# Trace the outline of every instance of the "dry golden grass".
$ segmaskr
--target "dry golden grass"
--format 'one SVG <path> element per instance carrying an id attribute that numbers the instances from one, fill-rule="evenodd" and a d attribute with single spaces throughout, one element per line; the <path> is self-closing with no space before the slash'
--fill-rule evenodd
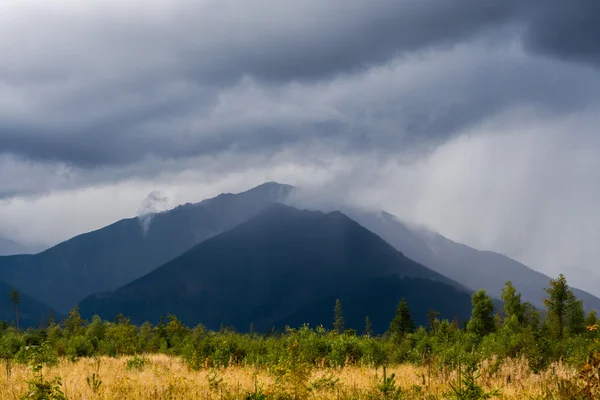
<path id="1" fill-rule="evenodd" d="M 129 358 L 116 358 L 83 359 L 73 363 L 63 359 L 56 367 L 44 369 L 44 377 L 51 378 L 57 376 L 62 378 L 63 390 L 68 399 L 104 399 L 108 400 L 137 399 L 244 399 L 247 394 L 254 391 L 255 381 L 269 393 L 295 392 L 305 398 L 333 399 L 357 399 L 376 398 L 377 386 L 381 381 L 382 370 L 353 366 L 337 369 L 317 369 L 309 373 L 308 384 L 324 376 L 329 383 L 337 381 L 333 387 L 317 390 L 297 392 L 294 386 L 278 384 L 269 371 L 248 367 L 231 367 L 219 370 L 191 371 L 179 359 L 161 355 L 148 356 L 150 363 L 140 371 L 127 370 L 126 363 Z M 524 360 L 509 360 L 496 369 L 492 363 L 482 365 L 480 382 L 486 389 L 499 388 L 502 394 L 497 399 L 518 400 L 539 396 L 543 389 L 556 384 L 557 378 L 570 378 L 575 372 L 559 364 L 553 366 L 546 372 L 537 375 L 532 373 Z M 456 371 L 445 375 L 425 368 L 408 365 L 387 368 L 388 375 L 395 373 L 397 385 L 411 392 L 415 398 L 430 398 L 441 399 L 450 389 L 448 382 L 456 379 Z M 15 365 L 9 379 L 2 367 L 0 371 L 0 400 L 13 400 L 21 398 L 27 391 L 27 381 L 33 378 L 33 372 L 21 365 Z M 103 383 L 95 394 L 86 381 L 95 371 Z"/>

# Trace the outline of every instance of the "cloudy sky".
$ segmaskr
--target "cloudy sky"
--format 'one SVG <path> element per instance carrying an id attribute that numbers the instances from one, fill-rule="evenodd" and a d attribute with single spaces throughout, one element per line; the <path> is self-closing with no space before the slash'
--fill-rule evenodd
<path id="1" fill-rule="evenodd" d="M 565 272 L 571 283 L 599 294 L 600 237 L 600 3 L 596 0 L 300 0 L 153 0 L 124 2 L 111 0 L 5 0 L 0 3 L 0 235 L 27 244 L 50 245 L 144 210 L 151 192 L 162 208 L 209 197 L 224 191 L 240 191 L 270 179 L 311 188 L 315 192 L 371 207 L 383 208 L 407 220 L 424 224 L 455 240 L 508 254 L 549 275 Z"/>

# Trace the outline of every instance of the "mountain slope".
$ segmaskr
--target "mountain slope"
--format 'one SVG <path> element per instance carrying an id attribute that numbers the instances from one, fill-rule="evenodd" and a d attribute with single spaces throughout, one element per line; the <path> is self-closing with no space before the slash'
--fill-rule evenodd
<path id="1" fill-rule="evenodd" d="M 191 325 L 201 322 L 214 329 L 222 323 L 244 329 L 253 321 L 257 330 L 289 322 L 324 323 L 330 325 L 334 298 L 339 298 L 362 307 L 345 307 L 347 322 L 360 329 L 366 315 L 379 315 L 376 328 L 380 330 L 392 319 L 396 302 L 403 296 L 421 313 L 414 316 L 423 323 L 426 309 L 432 308 L 444 311 L 445 317 L 467 319 L 471 309 L 469 292 L 461 285 L 407 258 L 380 238 L 340 212 L 328 213 L 303 211 L 277 204 L 247 222 L 202 243 L 145 276 L 113 292 L 89 297 L 81 303 L 81 313 L 88 317 L 96 313 L 105 318 L 113 318 L 118 312 L 130 316 L 134 322 L 157 321 L 159 317 L 172 313 Z M 321 313 L 305 312 L 315 308 Z M 385 291 L 378 290 L 382 285 L 387 286 Z"/>
<path id="2" fill-rule="evenodd" d="M 347 213 L 354 219 L 367 228 L 377 234 L 408 257 L 448 277 L 457 281 L 474 290 L 483 288 L 493 297 L 499 298 L 505 282 L 511 280 L 516 288 L 521 292 L 523 301 L 528 301 L 540 308 L 544 307 L 542 299 L 547 296 L 543 289 L 549 285 L 550 277 L 529 268 L 523 264 L 503 255 L 489 251 L 480 251 L 452 241 L 437 233 L 408 225 L 389 213 L 384 212 L 374 213 L 352 210 Z M 572 288 L 575 295 L 584 302 L 586 309 L 593 309 L 600 310 L 600 299 L 588 293 L 578 289 Z"/>
<path id="3" fill-rule="evenodd" d="M 50 308 L 33 298 L 24 293 L 20 292 L 19 317 L 19 321 L 20 327 L 38 327 L 42 323 L 47 322 L 52 313 L 57 320 L 61 317 L 50 310 Z M 12 290 L 12 286 L 0 280 L 0 320 L 11 322 L 15 321 L 15 310 L 9 295 Z"/>
<path id="4" fill-rule="evenodd" d="M 292 187 L 273 183 L 266 183 L 246 192 L 235 195 L 226 193 L 197 204 L 187 204 L 166 212 L 140 218 L 124 219 L 102 229 L 75 237 L 39 254 L 0 257 L 0 278 L 35 296 L 45 303 L 60 311 L 67 311 L 83 298 L 93 293 L 115 289 L 149 272 L 160 265 L 176 257 L 203 240 L 225 231 L 261 212 L 274 202 L 283 200 Z"/>

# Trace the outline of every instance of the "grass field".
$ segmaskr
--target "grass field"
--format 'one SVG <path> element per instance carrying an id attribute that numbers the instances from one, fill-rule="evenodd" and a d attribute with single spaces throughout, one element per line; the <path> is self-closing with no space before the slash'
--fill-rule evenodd
<path id="1" fill-rule="evenodd" d="M 387 389 L 383 383 L 383 369 L 350 366 L 336 369 L 320 368 L 303 368 L 293 371 L 273 371 L 248 367 L 234 367 L 193 371 L 177 358 L 159 355 L 143 358 L 107 358 L 81 359 L 75 362 L 61 360 L 58 365 L 43 370 L 45 380 L 60 376 L 62 383 L 62 391 L 67 399 L 152 399 L 272 399 L 283 398 L 356 399 L 396 398 L 405 399 L 439 399 L 450 398 L 451 389 L 450 384 L 457 381 L 457 371 L 446 374 L 423 367 L 404 365 L 387 368 L 386 374 L 389 379 L 395 373 L 394 381 L 389 381 Z M 560 380 L 572 378 L 576 373 L 559 364 L 553 366 L 541 374 L 532 373 L 524 360 L 509 360 L 498 366 L 491 362 L 482 366 L 479 372 L 481 376 L 476 382 L 486 390 L 497 389 L 501 392 L 496 399 L 525 399 L 550 398 L 541 394 L 557 387 Z M 14 365 L 9 378 L 3 367 L 0 376 L 0 400 L 13 400 L 22 398 L 27 392 L 27 381 L 35 378 L 34 372 L 21 365 Z"/>

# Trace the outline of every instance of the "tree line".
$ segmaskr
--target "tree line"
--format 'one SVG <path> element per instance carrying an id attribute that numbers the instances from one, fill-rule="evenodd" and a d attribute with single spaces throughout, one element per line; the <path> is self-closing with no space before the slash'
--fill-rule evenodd
<path id="1" fill-rule="evenodd" d="M 345 329 L 343 304 L 339 299 L 333 304 L 332 328 L 303 326 L 265 333 L 250 332 L 242 334 L 224 326 L 218 331 L 207 330 L 201 323 L 191 329 L 171 314 L 155 325 L 147 322 L 137 327 L 121 314 L 112 321 L 105 321 L 95 315 L 90 322 L 82 319 L 76 306 L 60 323 L 51 319 L 46 327 L 19 329 L 19 293 L 14 289 L 9 295 L 15 309 L 15 321 L 0 321 L 0 359 L 4 361 L 8 373 L 13 362 L 19 362 L 32 346 L 42 346 L 55 357 L 76 360 L 83 357 L 137 355 L 161 353 L 182 357 L 191 368 L 237 365 L 261 365 L 270 366 L 292 361 L 315 366 L 341 366 L 351 364 L 377 366 L 407 362 L 432 365 L 444 371 L 451 371 L 461 365 L 476 365 L 484 360 L 494 359 L 498 363 L 507 358 L 525 357 L 533 371 L 541 371 L 559 359 L 575 366 L 582 366 L 593 352 L 600 350 L 597 312 L 585 313 L 583 304 L 571 291 L 563 274 L 547 286 L 543 310 L 539 310 L 530 303 L 522 302 L 520 294 L 509 280 L 501 293 L 502 309 L 495 309 L 493 300 L 483 289 L 472 294 L 472 312 L 469 321 L 460 327 L 458 320 L 440 319 L 440 314 L 434 310 L 429 310 L 427 326 L 417 326 L 410 311 L 410 305 L 404 298 L 400 301 L 387 331 L 381 335 L 374 335 L 369 317 L 365 317 L 364 331 Z"/>

